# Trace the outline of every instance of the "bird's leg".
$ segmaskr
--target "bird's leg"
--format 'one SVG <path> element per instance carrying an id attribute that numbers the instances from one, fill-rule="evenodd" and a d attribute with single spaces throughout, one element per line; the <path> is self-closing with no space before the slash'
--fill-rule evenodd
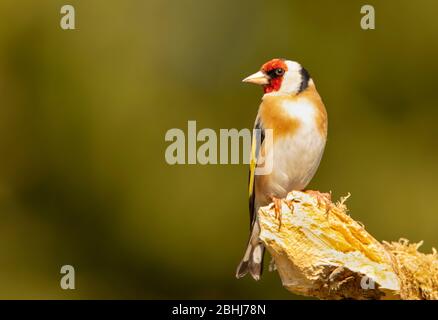
<path id="1" fill-rule="evenodd" d="M 272 199 L 272 200 L 274 204 L 275 217 L 278 221 L 279 219 L 279 230 L 281 229 L 282 219 L 282 211 L 281 213 L 282 205 L 281 198 L 277 198 L 273 196 Z"/>
<path id="2" fill-rule="evenodd" d="M 293 203 L 298 202 L 300 202 L 295 199 L 296 198 L 291 198 L 293 199 L 287 200 L 285 201 L 287 206 L 288 206 L 291 211 L 291 214 L 295 213 L 294 212 L 294 207 Z"/>

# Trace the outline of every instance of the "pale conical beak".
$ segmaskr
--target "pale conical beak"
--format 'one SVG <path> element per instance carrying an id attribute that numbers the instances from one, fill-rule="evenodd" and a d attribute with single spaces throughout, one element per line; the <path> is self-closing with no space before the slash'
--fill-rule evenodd
<path id="1" fill-rule="evenodd" d="M 249 76 L 242 80 L 242 82 L 253 83 L 253 84 L 264 85 L 268 85 L 270 81 L 270 78 L 266 74 L 261 71 L 258 72 Z"/>

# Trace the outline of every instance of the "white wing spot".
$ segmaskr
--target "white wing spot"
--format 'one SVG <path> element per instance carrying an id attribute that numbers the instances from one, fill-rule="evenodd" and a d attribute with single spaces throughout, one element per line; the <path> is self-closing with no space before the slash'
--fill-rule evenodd
<path id="1" fill-rule="evenodd" d="M 254 250 L 253 253 L 252 257 L 253 261 L 254 262 L 258 264 L 259 263 L 261 263 L 262 257 L 262 250 L 260 245 L 257 245 Z"/>

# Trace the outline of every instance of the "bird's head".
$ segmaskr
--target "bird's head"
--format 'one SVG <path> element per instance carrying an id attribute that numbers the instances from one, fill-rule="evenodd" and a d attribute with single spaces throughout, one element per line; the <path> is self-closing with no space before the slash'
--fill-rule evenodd
<path id="1" fill-rule="evenodd" d="M 298 63 L 293 61 L 282 59 L 272 59 L 264 64 L 258 72 L 249 76 L 242 81 L 257 84 L 263 86 L 264 92 L 266 94 L 270 93 L 285 94 L 298 94 L 303 91 L 308 87 L 309 81 L 311 81 L 309 73 Z"/>

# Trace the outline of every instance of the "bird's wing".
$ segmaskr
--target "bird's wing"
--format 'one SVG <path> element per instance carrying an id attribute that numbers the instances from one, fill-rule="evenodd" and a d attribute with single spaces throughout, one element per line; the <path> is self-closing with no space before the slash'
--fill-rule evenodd
<path id="1" fill-rule="evenodd" d="M 249 201 L 250 223 L 251 228 L 255 220 L 255 178 L 256 180 L 255 172 L 259 155 L 260 149 L 265 137 L 264 130 L 262 126 L 259 118 L 257 118 L 255 124 L 255 130 L 253 132 L 251 150 L 250 160 L 249 181 L 248 185 L 249 189 Z"/>

